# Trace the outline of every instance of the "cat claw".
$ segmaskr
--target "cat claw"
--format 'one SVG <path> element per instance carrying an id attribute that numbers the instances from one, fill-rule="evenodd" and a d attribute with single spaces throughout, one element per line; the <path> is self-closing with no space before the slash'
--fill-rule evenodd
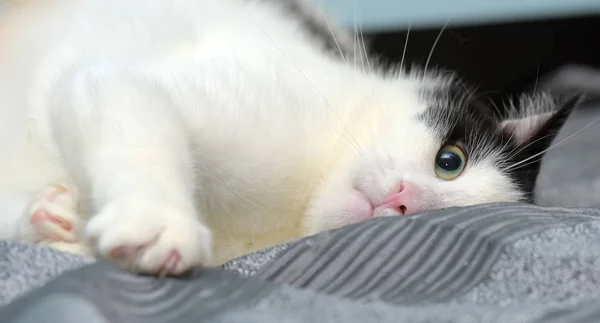
<path id="1" fill-rule="evenodd" d="M 159 271 L 159 276 L 161 277 L 166 276 L 170 274 L 175 272 L 178 266 L 182 259 L 181 255 L 178 251 L 174 250 L 172 250 Z"/>
<path id="2" fill-rule="evenodd" d="M 132 247 L 120 246 L 112 249 L 110 253 L 110 257 L 117 259 L 124 260 L 131 257 L 135 257 L 137 255 L 145 249 L 153 245 L 158 241 L 158 237 L 147 243 L 138 246 Z M 159 268 L 157 272 L 159 277 L 164 277 L 176 273 L 178 266 L 182 260 L 182 257 L 179 251 L 175 250 L 171 250 L 168 255 L 166 259 Z"/>

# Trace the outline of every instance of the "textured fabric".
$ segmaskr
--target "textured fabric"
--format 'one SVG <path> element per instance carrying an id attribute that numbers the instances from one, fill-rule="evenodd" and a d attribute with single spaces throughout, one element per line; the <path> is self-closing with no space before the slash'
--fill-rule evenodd
<path id="1" fill-rule="evenodd" d="M 3 323 L 19 323 L 40 322 L 41 317 L 54 322 L 58 316 L 62 322 L 123 322 L 315 322 L 579 322 L 600 321 L 600 210 L 547 208 L 518 204 L 496 204 L 434 211 L 411 217 L 382 218 L 313 236 L 236 260 L 222 269 L 198 270 L 187 277 L 176 279 L 159 279 L 130 275 L 102 261 L 70 272 L 0 310 Z"/>
<path id="2" fill-rule="evenodd" d="M 39 245 L 34 245 L 22 243 L 0 241 L 0 306 L 5 304 L 24 293 L 36 287 L 42 286 L 59 275 L 68 270 L 78 268 L 94 261 L 93 259 L 60 252 L 50 248 Z"/>

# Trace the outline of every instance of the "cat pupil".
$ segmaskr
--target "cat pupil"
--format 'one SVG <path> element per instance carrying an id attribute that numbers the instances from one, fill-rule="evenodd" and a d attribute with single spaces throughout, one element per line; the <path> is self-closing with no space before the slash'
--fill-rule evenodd
<path id="1" fill-rule="evenodd" d="M 443 153 L 439 155 L 437 163 L 440 168 L 445 170 L 448 171 L 454 171 L 460 168 L 462 162 L 460 156 L 453 152 L 443 152 Z"/>

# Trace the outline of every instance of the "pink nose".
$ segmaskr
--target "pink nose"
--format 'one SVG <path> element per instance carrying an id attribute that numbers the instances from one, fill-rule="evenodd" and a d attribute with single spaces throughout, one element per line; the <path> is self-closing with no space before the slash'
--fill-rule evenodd
<path id="1" fill-rule="evenodd" d="M 389 208 L 397 210 L 402 214 L 405 215 L 413 214 L 419 211 L 420 201 L 421 197 L 420 190 L 416 186 L 416 185 L 409 182 L 404 182 L 400 184 L 399 192 L 389 195 L 387 199 L 383 201 L 379 207 L 384 208 Z"/>

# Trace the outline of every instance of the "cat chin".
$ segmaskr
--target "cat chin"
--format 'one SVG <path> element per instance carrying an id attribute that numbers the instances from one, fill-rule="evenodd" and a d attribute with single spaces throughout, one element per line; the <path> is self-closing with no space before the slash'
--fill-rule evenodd
<path id="1" fill-rule="evenodd" d="M 370 199 L 363 193 L 358 190 L 354 189 L 346 201 L 346 211 L 342 218 L 344 224 L 350 224 L 354 223 L 361 222 L 371 219 L 374 215 L 375 207 Z"/>

